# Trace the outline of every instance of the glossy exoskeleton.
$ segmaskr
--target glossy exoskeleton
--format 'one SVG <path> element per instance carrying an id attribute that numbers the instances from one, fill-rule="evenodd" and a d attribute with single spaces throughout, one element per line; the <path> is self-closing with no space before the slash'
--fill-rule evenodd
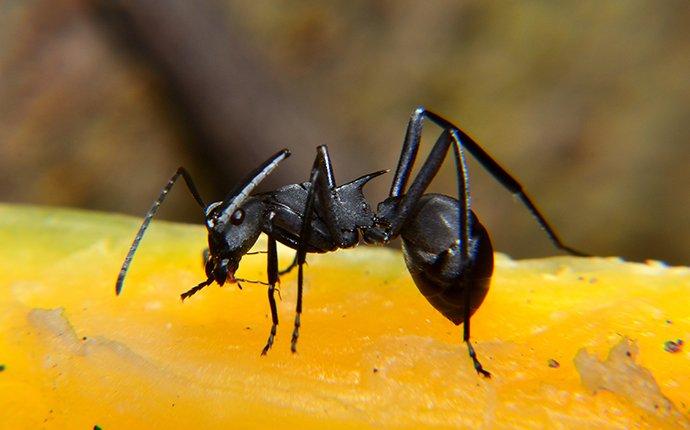
<path id="1" fill-rule="evenodd" d="M 116 284 L 116 293 L 120 293 L 131 260 L 149 223 L 176 180 L 182 176 L 195 199 L 205 212 L 209 248 L 205 255 L 206 280 L 183 294 L 183 300 L 213 282 L 220 284 L 245 281 L 235 277 L 242 257 L 249 252 L 261 233 L 268 236 L 267 262 L 268 296 L 273 326 L 262 354 L 271 349 L 279 322 L 274 294 L 279 275 L 298 267 L 296 312 L 291 347 L 295 353 L 299 333 L 303 286 L 303 267 L 307 253 L 324 253 L 355 246 L 359 243 L 384 244 L 397 237 L 401 237 L 405 262 L 417 287 L 430 304 L 456 325 L 464 324 L 463 338 L 476 371 L 485 376 L 491 376 L 480 363 L 470 342 L 470 318 L 479 307 L 487 294 L 493 269 L 493 249 L 488 233 L 471 209 L 464 150 L 468 151 L 505 187 L 522 201 L 557 247 L 573 255 L 585 255 L 564 245 L 516 180 L 501 167 L 467 134 L 439 115 L 419 107 L 411 115 L 400 157 L 388 197 L 374 211 L 363 197 L 362 188 L 368 181 L 388 171 L 374 172 L 338 187 L 336 183 L 327 147 L 319 146 L 308 182 L 283 187 L 274 191 L 251 195 L 253 189 L 291 153 L 286 149 L 279 151 L 251 173 L 222 201 L 205 205 L 185 168 L 179 168 L 166 185 L 148 213 L 125 259 Z M 457 199 L 439 194 L 424 194 L 451 148 L 457 169 Z M 424 119 L 432 121 L 443 130 L 417 175 L 407 187 L 420 142 Z M 295 259 L 288 269 L 282 272 L 278 270 L 277 241 L 296 250 Z"/>

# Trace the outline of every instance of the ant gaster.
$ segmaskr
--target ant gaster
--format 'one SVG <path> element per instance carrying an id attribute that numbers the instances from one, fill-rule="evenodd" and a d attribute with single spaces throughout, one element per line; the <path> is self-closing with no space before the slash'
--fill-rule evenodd
<path id="1" fill-rule="evenodd" d="M 468 151 L 500 183 L 523 202 L 557 248 L 579 257 L 586 254 L 564 245 L 519 184 L 469 136 L 444 118 L 419 106 L 411 115 L 398 164 L 388 197 L 373 211 L 361 192 L 364 184 L 388 170 L 371 173 L 339 187 L 336 183 L 327 147 L 319 146 L 308 182 L 286 186 L 274 191 L 250 195 L 257 185 L 291 154 L 287 149 L 280 150 L 247 176 L 224 200 L 206 205 L 200 196 L 188 172 L 182 167 L 172 176 L 147 214 L 124 261 L 116 285 L 116 294 L 120 293 L 131 260 L 149 223 L 177 179 L 182 175 L 194 199 L 204 209 L 209 248 L 205 253 L 206 280 L 180 296 L 185 299 L 211 283 L 237 283 L 244 280 L 235 277 L 241 258 L 249 252 L 261 233 L 268 236 L 267 262 L 268 296 L 273 326 L 262 354 L 271 349 L 279 322 L 274 294 L 280 275 L 298 267 L 296 312 L 290 349 L 295 353 L 301 323 L 303 284 L 303 268 L 307 253 L 323 253 L 354 246 L 363 241 L 369 244 L 384 244 L 400 235 L 405 262 L 416 285 L 430 304 L 456 325 L 464 324 L 463 338 L 476 371 L 486 377 L 491 375 L 481 365 L 470 342 L 470 318 L 479 307 L 487 294 L 493 269 L 493 248 L 487 231 L 471 209 L 464 150 Z M 457 168 L 457 199 L 445 195 L 425 193 L 451 147 Z M 407 188 L 420 142 L 424 119 L 432 121 L 443 130 L 417 175 Z M 291 266 L 282 272 L 278 270 L 277 241 L 297 251 Z"/>

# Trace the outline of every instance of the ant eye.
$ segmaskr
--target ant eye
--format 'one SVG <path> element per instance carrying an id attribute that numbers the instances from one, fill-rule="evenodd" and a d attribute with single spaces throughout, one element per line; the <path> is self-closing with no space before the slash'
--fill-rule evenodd
<path id="1" fill-rule="evenodd" d="M 244 211 L 241 209 L 237 209 L 232 215 L 230 220 L 233 225 L 239 225 L 243 222 L 244 218 Z"/>

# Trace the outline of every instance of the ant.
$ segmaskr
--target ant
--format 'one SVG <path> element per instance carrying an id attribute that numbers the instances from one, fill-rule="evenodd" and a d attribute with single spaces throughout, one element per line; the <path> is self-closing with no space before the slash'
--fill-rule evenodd
<path id="1" fill-rule="evenodd" d="M 253 282 L 267 285 L 272 325 L 262 356 L 272 347 L 279 323 L 274 293 L 280 276 L 298 267 L 296 311 L 290 349 L 295 353 L 299 335 L 303 290 L 303 267 L 308 253 L 324 253 L 355 246 L 359 243 L 384 244 L 400 235 L 406 265 L 417 287 L 434 308 L 456 325 L 463 324 L 463 338 L 476 371 L 485 377 L 492 376 L 482 366 L 470 341 L 470 319 L 486 297 L 493 270 L 493 248 L 487 231 L 470 207 L 469 183 L 464 154 L 465 149 L 499 182 L 525 205 L 556 247 L 572 255 L 581 256 L 585 254 L 563 244 L 556 233 L 523 190 L 521 185 L 462 130 L 444 118 L 419 106 L 410 117 L 401 153 L 388 197 L 373 211 L 363 196 L 362 188 L 370 180 L 389 171 L 383 170 L 368 174 L 340 186 L 336 183 L 327 146 L 319 146 L 308 182 L 288 185 L 274 191 L 251 195 L 256 186 L 291 154 L 287 149 L 280 150 L 252 172 L 221 201 L 205 204 L 187 171 L 181 166 L 167 183 L 145 217 L 120 270 L 115 293 L 120 294 L 132 258 L 150 222 L 177 179 L 182 176 L 195 200 L 204 211 L 209 247 L 204 253 L 206 280 L 181 295 L 183 300 L 211 284 Z M 267 264 L 268 283 L 235 278 L 241 258 L 249 252 L 262 232 L 268 239 Z M 452 146 L 457 170 L 457 199 L 442 194 L 424 194 Z M 443 130 L 410 186 L 406 188 L 417 155 L 425 118 Z M 288 269 L 278 271 L 277 241 L 297 251 Z"/>

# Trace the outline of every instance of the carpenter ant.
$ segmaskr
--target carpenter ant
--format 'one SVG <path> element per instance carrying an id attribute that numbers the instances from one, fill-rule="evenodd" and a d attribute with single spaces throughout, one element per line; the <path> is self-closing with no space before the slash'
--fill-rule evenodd
<path id="1" fill-rule="evenodd" d="M 377 171 L 340 186 L 336 184 L 327 146 L 319 146 L 308 182 L 289 185 L 274 191 L 250 195 L 257 185 L 291 154 L 285 149 L 279 151 L 251 173 L 222 201 L 205 205 L 186 169 L 180 167 L 168 182 L 146 215 L 120 270 L 115 293 L 120 294 L 129 265 L 147 227 L 176 180 L 182 176 L 194 198 L 204 211 L 209 245 L 204 258 L 207 279 L 180 296 L 185 299 L 215 281 L 220 285 L 245 281 L 235 277 L 240 261 L 264 232 L 268 237 L 267 263 L 268 297 L 272 319 L 270 334 L 261 354 L 266 354 L 273 344 L 279 318 L 274 295 L 279 276 L 298 266 L 296 313 L 290 349 L 295 352 L 299 334 L 303 289 L 303 267 L 307 253 L 323 253 L 352 247 L 363 241 L 369 244 L 384 244 L 400 235 L 406 265 L 417 287 L 430 304 L 456 325 L 464 324 L 463 338 L 476 371 L 487 378 L 491 375 L 480 364 L 470 340 L 470 318 L 479 307 L 487 294 L 493 269 L 493 248 L 487 231 L 470 208 L 468 177 L 463 151 L 467 150 L 499 182 L 522 201 L 557 248 L 577 256 L 587 255 L 564 245 L 516 180 L 494 161 L 471 137 L 442 117 L 419 106 L 411 115 L 398 164 L 388 197 L 373 211 L 361 192 L 364 184 L 388 170 Z M 458 200 L 442 194 L 424 194 L 452 146 L 457 170 Z M 425 118 L 444 129 L 411 185 L 406 188 L 418 150 Z M 285 271 L 279 271 L 276 245 L 278 241 L 296 250 L 295 260 Z"/>

